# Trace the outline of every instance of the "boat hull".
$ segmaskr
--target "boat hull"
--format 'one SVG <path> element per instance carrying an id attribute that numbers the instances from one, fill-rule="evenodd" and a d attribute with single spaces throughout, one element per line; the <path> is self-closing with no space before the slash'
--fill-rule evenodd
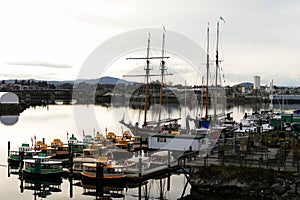
<path id="1" fill-rule="evenodd" d="M 127 179 L 125 175 L 121 176 L 106 176 L 105 174 L 103 178 L 99 178 L 88 176 L 82 175 L 81 180 L 82 178 L 82 184 L 86 185 L 91 184 L 97 184 L 101 183 L 102 185 L 109 186 L 126 186 Z"/>
<path id="2" fill-rule="evenodd" d="M 29 172 L 25 170 L 22 170 L 22 175 L 24 179 L 41 180 L 60 180 L 63 175 L 63 172 L 49 173 L 37 173 Z"/>

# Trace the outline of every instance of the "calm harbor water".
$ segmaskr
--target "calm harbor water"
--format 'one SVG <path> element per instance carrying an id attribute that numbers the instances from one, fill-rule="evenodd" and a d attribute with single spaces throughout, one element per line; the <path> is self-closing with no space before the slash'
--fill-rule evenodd
<path id="1" fill-rule="evenodd" d="M 122 116 L 124 112 L 124 108 L 115 108 L 96 106 L 77 105 L 75 106 L 53 105 L 48 107 L 41 107 L 31 108 L 26 110 L 20 114 L 18 122 L 13 125 L 4 125 L 0 123 L 0 131 L 1 135 L 0 148 L 1 152 L 0 157 L 0 199 L 21 199 L 25 200 L 30 199 L 95 199 L 95 196 L 84 195 L 85 189 L 76 183 L 79 181 L 73 181 L 73 186 L 71 187 L 69 180 L 64 179 L 60 185 L 61 191 L 53 191 L 44 197 L 37 197 L 37 191 L 26 189 L 22 191 L 21 182 L 18 175 L 12 174 L 8 178 L 7 155 L 7 142 L 11 141 L 11 149 L 17 149 L 23 142 L 31 143 L 31 139 L 35 136 L 37 140 L 41 140 L 45 137 L 45 142 L 48 144 L 56 138 L 60 138 L 63 142 L 67 142 L 67 134 L 73 134 L 81 141 L 83 133 L 92 135 L 94 131 L 104 133 L 106 128 L 110 131 L 120 134 L 123 129 L 126 130 L 125 128 L 120 126 L 117 122 Z M 178 199 L 182 196 L 186 196 L 190 194 L 190 185 L 187 184 L 186 190 L 184 192 L 185 184 L 187 181 L 184 175 L 176 174 L 170 177 L 171 186 L 169 191 L 167 191 L 167 179 L 159 180 L 150 180 L 146 187 L 142 185 L 142 196 L 146 191 L 149 195 L 149 199 L 160 199 L 161 193 L 165 199 Z M 253 106 L 233 106 L 227 108 L 227 112 L 232 111 L 234 119 L 239 121 L 245 112 L 251 112 L 254 110 Z M 120 191 L 124 196 L 120 198 L 112 198 L 115 199 L 137 199 L 138 195 L 138 188 L 125 188 Z"/>

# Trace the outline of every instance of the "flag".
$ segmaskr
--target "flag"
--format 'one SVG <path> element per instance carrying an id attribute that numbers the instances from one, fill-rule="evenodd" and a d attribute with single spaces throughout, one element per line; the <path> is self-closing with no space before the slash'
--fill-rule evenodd
<path id="1" fill-rule="evenodd" d="M 34 155 L 37 155 L 36 150 L 36 135 L 34 135 L 34 144 L 35 142 L 34 149 Z"/>
<path id="2" fill-rule="evenodd" d="M 114 160 L 113 152 L 111 150 L 111 159 Z"/>
<path id="3" fill-rule="evenodd" d="M 225 21 L 223 17 L 221 16 L 220 15 L 220 20 L 222 20 L 225 24 Z"/>

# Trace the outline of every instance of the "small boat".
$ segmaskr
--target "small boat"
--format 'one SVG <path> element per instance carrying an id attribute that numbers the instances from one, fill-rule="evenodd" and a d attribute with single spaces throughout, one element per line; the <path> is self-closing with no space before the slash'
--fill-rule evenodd
<path id="1" fill-rule="evenodd" d="M 86 157 L 75 157 L 73 160 L 73 173 L 76 174 L 81 174 L 83 167 L 83 163 L 95 163 L 97 159 L 96 158 Z"/>
<path id="2" fill-rule="evenodd" d="M 124 163 L 125 169 L 125 173 L 138 173 L 140 169 L 140 159 L 141 161 L 141 171 L 144 171 L 150 168 L 150 161 L 148 157 L 138 156 L 137 157 L 133 157 L 129 159 L 126 159 Z"/>
<path id="3" fill-rule="evenodd" d="M 64 144 L 63 143 L 60 139 L 54 139 L 52 143 L 51 141 L 51 147 L 56 149 L 55 159 L 56 158 L 63 159 L 68 157 L 69 155 L 69 146 Z"/>
<path id="4" fill-rule="evenodd" d="M 114 143 L 116 142 L 116 136 L 113 132 L 109 132 L 106 134 L 106 138 L 109 142 Z"/>
<path id="5" fill-rule="evenodd" d="M 133 143 L 134 145 L 136 141 L 132 140 L 134 139 L 130 132 L 128 131 L 124 131 L 121 137 L 118 138 L 115 144 L 115 146 L 120 148 L 123 149 L 127 149 L 127 151 L 132 151 L 134 150 Z"/>
<path id="6" fill-rule="evenodd" d="M 159 152 L 154 152 L 151 156 L 151 161 L 150 159 L 151 166 L 155 165 L 153 166 L 167 165 L 168 163 L 169 162 L 171 163 L 174 159 L 171 150 L 169 154 L 168 151 L 157 151 Z M 170 156 L 170 158 L 167 157 Z M 169 161 L 168 160 L 169 158 Z"/>
<path id="7" fill-rule="evenodd" d="M 69 146 L 67 145 L 60 145 L 56 147 L 56 153 L 55 158 L 58 158 L 63 159 L 68 157 L 69 155 Z"/>
<path id="8" fill-rule="evenodd" d="M 51 156 L 47 156 L 43 153 L 39 153 L 36 157 L 34 155 L 32 159 L 25 159 L 24 162 L 24 169 L 22 170 L 23 174 L 24 177 L 42 179 L 50 179 L 61 178 L 62 174 L 62 162 L 60 161 L 56 161 L 50 160 Z"/>
<path id="9" fill-rule="evenodd" d="M 40 150 L 34 150 L 34 148 L 30 147 L 31 146 L 27 143 L 23 143 L 19 148 L 18 150 L 10 150 L 9 152 L 8 159 L 8 163 L 11 165 L 19 165 L 19 164 L 21 160 L 20 152 L 24 152 L 24 156 L 23 159 L 26 159 L 31 158 L 36 154 L 40 152 Z"/>
<path id="10" fill-rule="evenodd" d="M 70 138 L 68 140 L 68 145 L 72 146 L 71 147 L 72 153 L 73 153 L 77 155 L 81 155 L 83 153 L 83 149 L 87 148 L 86 147 L 86 144 L 82 142 L 79 142 L 75 136 L 74 135 L 73 133 Z"/>
<path id="11" fill-rule="evenodd" d="M 107 184 L 107 182 L 114 182 L 118 183 L 124 179 L 126 177 L 124 173 L 124 165 L 114 164 L 111 159 L 110 161 L 107 157 L 102 157 L 98 159 L 97 160 L 97 161 L 93 163 L 83 163 L 82 166 L 82 182 L 85 183 L 93 182 L 97 181 L 97 163 L 101 163 L 103 166 L 103 178 Z"/>
<path id="12" fill-rule="evenodd" d="M 83 149 L 83 157 L 90 158 L 98 158 L 106 149 L 106 147 L 101 144 L 95 143 L 91 144 L 89 144 L 88 143 L 87 148 Z"/>
<path id="13" fill-rule="evenodd" d="M 41 152 L 47 154 L 45 155 L 52 157 L 50 158 L 54 158 L 56 155 L 57 149 L 46 145 L 45 146 L 41 146 L 40 148 Z"/>

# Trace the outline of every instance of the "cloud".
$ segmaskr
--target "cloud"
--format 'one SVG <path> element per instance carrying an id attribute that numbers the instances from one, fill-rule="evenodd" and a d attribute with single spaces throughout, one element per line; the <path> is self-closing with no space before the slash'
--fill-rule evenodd
<path id="1" fill-rule="evenodd" d="M 11 65 L 15 65 L 32 66 L 38 66 L 52 68 L 72 68 L 72 66 L 71 65 L 63 64 L 53 63 L 42 61 L 17 61 L 13 62 L 6 62 L 6 64 Z"/>

